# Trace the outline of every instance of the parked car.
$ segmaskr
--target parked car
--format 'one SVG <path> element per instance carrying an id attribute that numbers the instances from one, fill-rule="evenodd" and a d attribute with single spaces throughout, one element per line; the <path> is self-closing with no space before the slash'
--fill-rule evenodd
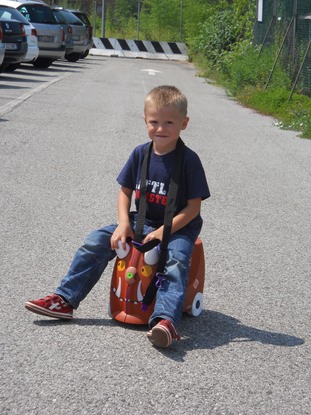
<path id="1" fill-rule="evenodd" d="M 66 10 L 72 13 L 82 21 L 85 26 L 87 30 L 87 48 L 82 58 L 84 58 L 88 55 L 89 51 L 93 46 L 93 29 L 87 14 L 79 10 L 69 9 Z"/>
<path id="2" fill-rule="evenodd" d="M 36 60 L 38 56 L 39 52 L 37 36 L 37 32 L 34 26 L 16 9 L 10 6 L 3 4 L 2 0 L 0 0 L 0 17 L 12 20 L 16 20 L 23 23 L 25 29 L 27 40 L 28 46 L 28 50 L 23 62 L 32 62 Z M 9 66 L 5 70 L 13 70 L 19 67 L 20 63 L 16 63 Z"/>
<path id="3" fill-rule="evenodd" d="M 18 9 L 25 18 L 36 28 L 38 35 L 39 56 L 33 63 L 34 67 L 44 68 L 48 68 L 55 60 L 63 58 L 65 55 L 65 36 L 63 28 L 58 24 L 49 5 L 39 1 L 22 1 L 0 0 L 7 4 Z"/>
<path id="4" fill-rule="evenodd" d="M 86 52 L 88 52 L 88 42 L 89 44 L 88 36 L 88 32 L 87 28 L 83 22 L 79 18 L 69 11 L 61 7 L 54 7 L 53 11 L 57 21 L 61 24 L 64 22 L 71 25 L 73 33 L 73 37 L 74 49 L 69 53 L 66 52 L 65 58 L 70 62 L 74 62 L 83 57 L 84 57 Z"/>
<path id="5" fill-rule="evenodd" d="M 66 48 L 65 53 L 65 57 L 73 52 L 74 48 L 73 33 L 73 28 L 71 24 L 69 24 L 59 11 L 59 10 L 52 7 L 52 11 L 55 18 L 59 25 L 64 29 L 65 37 L 65 46 Z"/>
<path id="6" fill-rule="evenodd" d="M 0 27 L 0 69 L 4 59 L 5 53 L 4 45 L 2 41 L 3 37 L 3 34 L 2 27 Z"/>
<path id="7" fill-rule="evenodd" d="M 12 20 L 8 19 L 0 18 L 0 24 L 2 31 L 2 42 L 4 45 L 5 53 L 3 61 L 0 67 L 0 72 L 6 69 L 7 66 L 13 64 L 21 62 L 25 58 L 28 48 L 27 39 L 25 29 L 22 23 L 16 20 Z"/>

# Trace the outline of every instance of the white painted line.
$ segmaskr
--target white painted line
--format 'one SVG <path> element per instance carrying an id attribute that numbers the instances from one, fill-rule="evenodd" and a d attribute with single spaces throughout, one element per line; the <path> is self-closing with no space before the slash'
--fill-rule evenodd
<path id="1" fill-rule="evenodd" d="M 157 70 L 151 69 L 144 69 L 140 71 L 148 72 L 148 74 L 152 76 L 156 75 L 156 73 L 162 73 L 162 72 Z"/>
<path id="2" fill-rule="evenodd" d="M 50 81 L 43 84 L 33 89 L 27 93 L 15 99 L 0 107 L 0 116 L 1 116 L 11 111 L 20 105 L 35 94 L 42 91 L 42 90 L 46 89 L 55 83 L 56 83 L 62 80 L 71 74 L 72 73 L 68 72 L 59 77 L 55 78 Z"/>

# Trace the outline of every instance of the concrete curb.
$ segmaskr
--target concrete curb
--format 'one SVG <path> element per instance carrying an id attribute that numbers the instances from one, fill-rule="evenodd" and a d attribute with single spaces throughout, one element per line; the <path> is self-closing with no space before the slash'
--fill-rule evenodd
<path id="1" fill-rule="evenodd" d="M 90 55 L 97 55 L 119 57 L 151 59 L 174 60 L 188 61 L 188 51 L 187 47 L 184 43 L 174 42 L 164 42 L 135 40 L 108 38 L 93 38 L 94 47 L 90 51 Z"/>

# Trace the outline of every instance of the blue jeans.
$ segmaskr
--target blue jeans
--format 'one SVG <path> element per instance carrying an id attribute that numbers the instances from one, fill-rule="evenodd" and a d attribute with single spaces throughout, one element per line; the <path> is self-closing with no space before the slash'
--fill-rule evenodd
<path id="1" fill-rule="evenodd" d="M 166 265 L 164 272 L 166 279 L 157 293 L 154 311 L 149 320 L 150 325 L 159 318 L 167 319 L 171 321 L 176 325 L 181 319 L 191 256 L 194 245 L 201 229 L 202 224 L 201 222 L 193 226 L 186 226 L 181 230 L 171 235 L 168 247 L 168 253 Z M 115 251 L 111 249 L 110 244 L 111 236 L 118 225 L 111 225 L 91 232 L 85 239 L 83 245 L 77 250 L 67 274 L 62 280 L 55 293 L 62 296 L 76 309 L 80 303 L 88 294 L 100 278 L 108 263 L 116 257 Z M 145 225 L 144 230 L 145 235 L 156 229 Z M 133 229 L 137 223 L 133 222 L 132 225 Z"/>

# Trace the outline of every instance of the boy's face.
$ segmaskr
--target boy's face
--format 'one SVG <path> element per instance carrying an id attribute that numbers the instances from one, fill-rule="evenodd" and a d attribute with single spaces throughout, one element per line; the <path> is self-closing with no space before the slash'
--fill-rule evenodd
<path id="1" fill-rule="evenodd" d="M 158 109 L 150 103 L 145 111 L 145 120 L 149 136 L 154 144 L 154 150 L 156 154 L 164 155 L 172 151 L 176 148 L 176 144 L 180 134 L 180 131 L 186 129 L 189 119 L 188 117 L 183 117 L 178 110 L 171 106 Z"/>

